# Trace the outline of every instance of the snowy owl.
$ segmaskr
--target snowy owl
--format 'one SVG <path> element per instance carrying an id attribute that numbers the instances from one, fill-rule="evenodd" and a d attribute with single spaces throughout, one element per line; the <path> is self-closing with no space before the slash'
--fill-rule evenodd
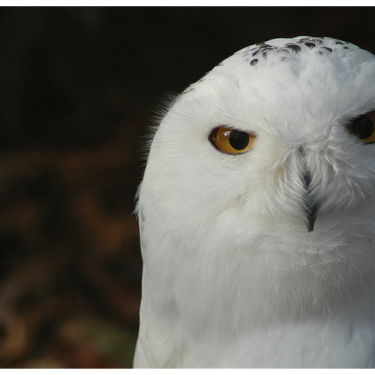
<path id="1" fill-rule="evenodd" d="M 222 62 L 200 80 L 190 86 L 172 102 L 154 133 L 143 180 L 139 188 L 137 210 L 139 219 L 143 262 L 142 299 L 140 313 L 140 327 L 134 362 L 134 367 L 271 367 L 275 368 L 306 367 L 375 367 L 375 56 L 353 44 L 330 38 L 298 37 L 290 39 L 277 39 L 244 48 Z"/>

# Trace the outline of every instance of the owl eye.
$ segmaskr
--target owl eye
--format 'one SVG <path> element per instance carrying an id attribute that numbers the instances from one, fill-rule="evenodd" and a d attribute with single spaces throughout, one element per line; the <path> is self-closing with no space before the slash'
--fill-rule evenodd
<path id="1" fill-rule="evenodd" d="M 225 153 L 232 154 L 241 154 L 251 149 L 254 141 L 256 137 L 254 134 L 242 131 L 229 128 L 230 127 L 221 126 L 213 129 L 209 137 L 210 142 L 212 143 L 214 147 L 221 151 Z"/>
<path id="2" fill-rule="evenodd" d="M 366 144 L 370 144 L 375 142 L 375 128 L 374 124 L 375 120 L 375 111 L 367 114 L 360 116 L 349 123 L 348 128 L 349 132 L 355 136 L 362 142 Z"/>

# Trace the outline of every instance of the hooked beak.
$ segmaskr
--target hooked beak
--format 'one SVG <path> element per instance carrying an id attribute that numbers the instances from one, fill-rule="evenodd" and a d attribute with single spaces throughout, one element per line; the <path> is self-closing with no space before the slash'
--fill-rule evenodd
<path id="1" fill-rule="evenodd" d="M 312 177 L 310 171 L 306 170 L 305 170 L 303 174 L 303 181 L 305 189 L 305 209 L 304 207 L 305 215 L 305 224 L 308 231 L 308 232 L 312 232 L 314 229 L 314 225 L 317 217 L 318 209 L 318 204 L 314 199 L 311 193 L 310 184 L 312 180 Z"/>
<path id="2" fill-rule="evenodd" d="M 304 209 L 305 217 L 305 224 L 308 232 L 312 232 L 314 230 L 314 226 L 317 216 L 319 205 L 317 201 L 313 197 L 310 185 L 312 180 L 312 176 L 310 171 L 308 169 L 306 163 L 306 156 L 304 148 L 301 145 L 298 150 L 300 158 L 301 158 L 304 166 L 303 169 L 303 174 L 302 178 L 304 187 L 305 195 L 305 205 Z"/>

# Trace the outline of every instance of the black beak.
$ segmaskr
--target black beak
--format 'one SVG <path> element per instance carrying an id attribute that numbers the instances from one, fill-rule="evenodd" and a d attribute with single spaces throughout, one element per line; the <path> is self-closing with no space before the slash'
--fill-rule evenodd
<path id="1" fill-rule="evenodd" d="M 303 181 L 305 189 L 306 194 L 305 197 L 305 208 L 304 210 L 306 215 L 305 218 L 305 224 L 308 231 L 308 232 L 312 232 L 314 230 L 314 226 L 317 216 L 318 208 L 318 204 L 314 199 L 311 193 L 311 189 L 310 186 L 312 179 L 312 177 L 310 171 L 306 170 L 305 170 L 303 174 Z"/>

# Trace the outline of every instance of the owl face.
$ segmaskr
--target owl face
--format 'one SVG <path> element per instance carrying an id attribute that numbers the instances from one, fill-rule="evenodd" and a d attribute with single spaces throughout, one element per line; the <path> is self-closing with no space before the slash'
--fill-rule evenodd
<path id="1" fill-rule="evenodd" d="M 225 60 L 174 100 L 155 133 L 151 146 L 144 178 L 140 188 L 138 206 L 145 273 L 155 283 L 160 278 L 160 285 L 154 290 L 168 290 L 173 284 L 179 311 L 186 310 L 192 327 L 199 333 L 198 316 L 210 316 L 222 308 L 223 296 L 230 299 L 231 312 L 227 311 L 219 325 L 247 324 L 249 310 L 254 314 L 255 326 L 263 319 L 264 311 L 276 311 L 285 317 L 339 308 L 343 299 L 353 301 L 353 295 L 360 296 L 363 285 L 374 286 L 375 190 L 375 141 L 374 130 L 375 92 L 375 56 L 353 45 L 331 39 L 296 38 L 291 40 L 279 39 L 244 49 Z M 247 298 L 251 293 L 256 301 Z"/>
<path id="2" fill-rule="evenodd" d="M 195 239 L 215 224 L 236 232 L 243 230 L 246 234 L 257 230 L 282 231 L 292 231 L 306 237 L 325 233 L 331 226 L 346 228 L 344 222 L 352 217 L 372 215 L 375 189 L 375 126 L 375 57 L 351 44 L 327 38 L 278 39 L 243 49 L 222 62 L 198 82 L 192 85 L 175 99 L 156 132 L 151 148 L 144 183 L 163 221 L 175 233 Z"/>

